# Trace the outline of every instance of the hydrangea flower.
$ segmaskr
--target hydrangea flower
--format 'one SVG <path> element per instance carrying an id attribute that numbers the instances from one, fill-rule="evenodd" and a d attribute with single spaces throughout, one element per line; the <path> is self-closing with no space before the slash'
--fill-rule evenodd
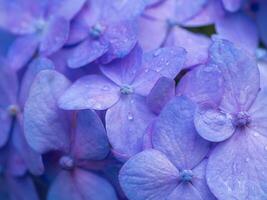
<path id="1" fill-rule="evenodd" d="M 88 2 L 78 16 L 74 20 L 69 42 L 70 44 L 74 44 L 80 42 L 73 50 L 72 54 L 68 60 L 69 67 L 74 68 L 81 67 L 94 61 L 99 58 L 103 63 L 107 63 L 116 58 L 121 58 L 127 55 L 132 50 L 136 43 L 137 39 L 137 27 L 135 18 L 143 11 L 145 4 L 141 1 L 124 1 L 127 3 L 119 3 L 119 1 L 97 0 L 86 1 Z"/>
<path id="2" fill-rule="evenodd" d="M 124 159 L 133 155 L 142 150 L 143 136 L 146 128 L 149 123 L 154 117 L 153 113 L 147 107 L 145 97 L 150 91 L 153 86 L 160 76 L 164 76 L 173 78 L 180 72 L 185 60 L 185 51 L 181 48 L 162 48 L 149 53 L 143 56 L 140 48 L 137 45 L 134 50 L 124 59 L 115 61 L 107 66 L 101 66 L 102 75 L 89 75 L 77 80 L 62 96 L 59 100 L 59 106 L 64 109 L 71 110 L 93 109 L 98 110 L 104 110 L 108 109 L 105 118 L 108 137 L 115 154 Z M 116 122 L 120 119 L 120 123 Z"/>
<path id="3" fill-rule="evenodd" d="M 204 199 L 211 200 L 216 198 L 210 192 L 206 183 L 205 176 L 206 161 L 205 157 L 209 151 L 210 143 L 201 138 L 197 133 L 194 127 L 194 113 L 196 105 L 186 97 L 180 96 L 171 100 L 164 108 L 155 123 L 152 136 L 152 143 L 154 149 L 146 150 L 134 156 L 128 160 L 122 168 L 120 172 L 119 178 L 122 188 L 126 195 L 131 200 L 144 200 L 149 199 L 154 200 L 165 199 L 172 200 L 181 198 L 191 200 L 191 199 L 198 200 Z"/>
<path id="4" fill-rule="evenodd" d="M 17 0 L 13 1 L 5 0 L 1 0 L 0 5 L 0 27 L 18 36 L 10 48 L 8 55 L 8 61 L 11 67 L 15 69 L 18 69 L 25 65 L 35 53 L 38 48 L 39 53 L 43 55 L 49 55 L 60 49 L 64 44 L 68 38 L 70 21 L 78 11 L 79 11 L 86 0 L 79 0 L 74 2 L 70 0 L 64 0 L 56 1 L 58 0 L 46 1 L 24 0 Z"/>
<path id="5" fill-rule="evenodd" d="M 88 110 L 77 112 L 69 112 L 61 110 L 57 107 L 57 100 L 66 89 L 70 86 L 70 82 L 61 74 L 52 70 L 44 70 L 37 75 L 31 88 L 30 94 L 25 106 L 25 110 L 24 114 L 25 118 L 24 125 L 26 138 L 30 146 L 38 152 L 42 154 L 51 151 L 56 151 L 60 152 L 59 164 L 62 169 L 53 182 L 48 193 L 48 199 L 53 200 L 60 199 L 60 200 L 89 198 L 102 199 L 117 199 L 115 191 L 107 181 L 99 176 L 87 170 L 89 165 L 93 165 L 94 161 L 103 160 L 107 155 L 109 151 L 109 146 L 104 127 L 101 121 L 95 112 Z"/>
<path id="6" fill-rule="evenodd" d="M 209 159 L 207 166 L 207 182 L 211 190 L 216 197 L 220 199 L 229 199 L 233 198 L 240 199 L 265 199 L 267 195 L 265 185 L 266 176 L 265 171 L 267 159 L 266 154 L 267 141 L 265 135 L 265 104 L 266 92 L 265 88 L 260 89 L 260 81 L 259 72 L 254 58 L 228 41 L 216 39 L 210 49 L 210 54 L 209 65 L 213 67 L 217 67 L 222 73 L 224 80 L 224 92 L 220 104 L 217 106 L 201 105 L 195 115 L 195 125 L 198 132 L 202 137 L 210 141 L 216 142 L 220 142 L 211 153 Z"/>

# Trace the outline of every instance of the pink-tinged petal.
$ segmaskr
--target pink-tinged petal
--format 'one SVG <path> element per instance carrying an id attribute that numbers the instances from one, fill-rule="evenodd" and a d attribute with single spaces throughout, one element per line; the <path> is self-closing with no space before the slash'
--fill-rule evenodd
<path id="1" fill-rule="evenodd" d="M 175 11 L 176 15 L 176 18 L 179 23 L 183 23 L 183 22 L 188 20 L 190 19 L 199 13 L 205 6 L 208 2 L 208 0 L 198 0 L 194 1 L 182 0 L 177 0 L 176 3 Z"/>
<path id="2" fill-rule="evenodd" d="M 204 26 L 212 24 L 217 20 L 222 17 L 224 16 L 225 12 L 221 1 L 215 0 L 209 0 L 208 2 L 198 14 L 194 17 L 182 24 L 185 26 L 193 27 L 196 26 Z"/>
<path id="3" fill-rule="evenodd" d="M 248 110 L 249 116 L 251 121 L 249 125 L 251 128 L 264 136 L 267 136 L 267 125 L 265 122 L 267 119 L 267 88 L 264 88 L 259 92 L 257 97 L 250 109 Z"/>
<path id="4" fill-rule="evenodd" d="M 196 131 L 194 125 L 193 119 L 195 110 L 195 104 L 185 97 L 180 96 L 173 99 L 166 105 L 160 114 L 155 123 L 154 130 L 152 138 L 153 147 L 161 152 L 165 153 L 171 162 L 175 164 L 178 169 L 191 169 L 197 165 L 207 154 L 209 150 L 210 144 L 199 136 Z"/>
<path id="5" fill-rule="evenodd" d="M 267 198 L 267 188 L 266 184 L 267 176 L 266 172 L 267 168 L 267 158 L 266 154 L 267 140 L 263 135 L 248 129 L 237 131 L 234 136 L 222 143 L 218 144 L 210 155 L 206 171 L 206 177 L 208 185 L 212 193 L 219 199 L 250 199 L 261 200 Z"/>
<path id="6" fill-rule="evenodd" d="M 42 36 L 41 43 L 39 49 L 41 54 L 48 55 L 54 53 L 63 47 L 63 46 L 67 40 L 68 39 L 70 22 L 62 17 L 54 17 L 50 19 L 46 28 Z"/>
<path id="7" fill-rule="evenodd" d="M 125 57 L 126 58 L 116 60 L 109 64 L 104 66 L 101 66 L 100 68 L 103 74 L 119 85 L 124 84 L 131 84 L 142 68 L 141 64 L 142 60 L 142 50 L 137 44 L 136 47 L 132 50 L 130 54 Z"/>
<path id="8" fill-rule="evenodd" d="M 237 47 L 232 43 L 226 40 L 214 38 L 214 41 L 210 48 L 209 52 L 210 56 L 209 63 L 212 66 L 217 66 L 222 73 L 224 81 L 224 93 L 220 108 L 229 113 L 242 111 L 246 111 L 251 105 L 255 99 L 259 89 L 260 85 L 260 77 L 255 58 L 249 54 L 244 50 Z"/>
<path id="9" fill-rule="evenodd" d="M 160 77 L 163 77 L 159 73 L 153 70 L 149 69 L 144 69 L 143 71 L 139 73 L 132 84 L 133 89 L 134 87 L 134 92 L 139 95 L 146 96 L 147 96 L 156 83 Z"/>
<path id="10" fill-rule="evenodd" d="M 215 196 L 212 194 L 207 184 L 206 179 L 206 173 L 207 159 L 205 159 L 192 170 L 194 175 L 193 182 L 192 182 L 194 186 L 197 190 L 201 196 L 203 200 L 216 200 Z"/>
<path id="11" fill-rule="evenodd" d="M 71 20 L 81 9 L 84 4 L 85 4 L 86 0 L 75 0 L 77 1 L 69 0 L 50 0 L 49 2 L 48 15 L 52 15 L 51 16 L 55 15 L 63 17 L 68 20 Z"/>
<path id="12" fill-rule="evenodd" d="M 155 200 L 166 199 L 167 196 L 177 187 L 179 179 L 179 171 L 175 167 L 168 159 L 164 154 L 159 151 L 150 149 L 152 150 L 146 150 L 136 155 L 126 162 L 120 171 L 119 177 L 120 183 L 124 192 L 129 199 L 130 200 L 148 200 L 146 199 Z"/>
<path id="13" fill-rule="evenodd" d="M 74 141 L 72 148 L 75 158 L 85 160 L 100 160 L 106 157 L 109 152 L 109 144 L 107 138 L 106 132 L 101 120 L 95 112 L 90 110 L 88 110 L 78 111 L 77 116 L 76 129 Z"/>
<path id="14" fill-rule="evenodd" d="M 57 101 L 58 99 L 70 85 L 70 82 L 62 75 L 55 71 L 51 70 L 42 70 L 36 77 L 32 85 L 30 92 L 29 97 L 25 105 L 24 114 L 24 126 L 25 136 L 28 143 L 33 149 L 39 153 L 45 153 L 51 150 L 58 150 L 67 151 L 69 150 L 70 140 L 69 136 L 70 132 L 69 114 L 59 109 L 57 105 Z"/>
<path id="15" fill-rule="evenodd" d="M 235 128 L 232 123 L 232 117 L 228 114 L 224 113 L 221 111 L 205 106 L 201 106 L 196 110 L 194 120 L 195 127 L 200 136 L 209 141 L 214 142 L 219 142 L 227 139 L 232 136 L 235 130 Z"/>
<path id="16" fill-rule="evenodd" d="M 41 175 L 44 171 L 44 166 L 43 164 L 41 155 L 33 150 L 28 144 L 25 138 L 23 131 L 22 122 L 20 121 L 15 124 L 12 137 L 12 142 L 14 146 L 13 148 L 17 150 L 16 151 L 15 153 L 21 157 L 27 168 L 33 175 Z"/>
<path id="17" fill-rule="evenodd" d="M 164 21 L 153 19 L 143 16 L 145 17 L 140 17 L 138 23 L 139 27 L 138 38 L 138 42 L 142 48 L 145 52 L 153 50 L 159 48 L 163 44 L 165 39 L 167 35 L 168 29 L 168 24 Z M 149 41 L 148 39 L 149 37 Z"/>
<path id="18" fill-rule="evenodd" d="M 159 114 L 168 101 L 172 99 L 175 95 L 175 82 L 173 79 L 165 78 L 167 77 L 163 77 L 159 79 L 154 86 L 147 97 L 147 102 L 148 106 L 154 113 Z"/>
<path id="19" fill-rule="evenodd" d="M 4 29 L 9 31 L 14 34 L 26 34 L 33 33 L 35 30 L 34 24 L 37 18 L 42 17 L 40 16 L 44 13 L 40 9 L 39 4 L 32 0 L 12 0 L 14 1 L 1 0 L 0 3 L 0 27 Z"/>
<path id="20" fill-rule="evenodd" d="M 22 36 L 17 38 L 12 44 L 9 49 L 7 56 L 7 61 L 9 64 L 9 66 L 15 70 L 19 70 L 20 69 L 27 64 L 34 55 L 37 49 L 39 41 L 38 42 L 39 39 L 34 35 L 29 35 L 27 36 Z"/>
<path id="21" fill-rule="evenodd" d="M 243 2 L 243 0 L 222 0 L 223 3 L 225 8 L 227 8 L 225 9 L 231 12 L 235 12 L 239 10 Z"/>
<path id="22" fill-rule="evenodd" d="M 68 110 L 78 110 L 87 109 L 104 110 L 111 107 L 113 105 L 119 100 L 120 96 L 119 92 L 120 88 L 114 83 L 108 79 L 101 75 L 89 75 L 83 77 L 79 79 L 68 89 L 64 93 L 60 98 L 58 103 L 59 107 Z"/>
<path id="23" fill-rule="evenodd" d="M 186 96 L 195 102 L 203 104 L 209 104 L 218 105 L 221 101 L 224 90 L 223 89 L 223 78 L 221 73 L 216 66 L 203 65 L 199 65 L 201 66 L 196 67 L 187 73 L 180 81 L 177 87 L 176 92 L 177 95 L 182 95 Z"/>
<path id="24" fill-rule="evenodd" d="M 113 60 L 117 58 L 122 58 L 129 54 L 132 49 L 134 48 L 137 41 L 137 22 L 135 21 L 120 21 L 120 22 L 112 24 L 108 26 L 106 31 L 103 34 L 103 38 L 110 44 L 108 52 L 100 60 L 104 63 L 108 63 Z"/>
<path id="25" fill-rule="evenodd" d="M 183 199 L 184 200 L 204 200 L 201 196 L 200 194 L 191 183 L 187 184 L 188 183 L 183 184 L 183 183 L 177 186 L 167 198 L 167 200 L 175 200 L 180 198 L 181 196 Z"/>
<path id="26" fill-rule="evenodd" d="M 259 31 L 260 36 L 264 44 L 267 45 L 267 20 L 265 20 L 267 17 L 267 5 L 265 1 L 262 1 L 262 2 L 259 6 L 260 9 L 259 10 L 257 13 L 257 23 Z"/>
<path id="27" fill-rule="evenodd" d="M 8 189 L 10 200 L 39 200 L 38 194 L 35 187 L 33 182 L 30 176 L 16 177 L 10 176 L 12 175 L 7 175 L 6 178 L 7 181 L 6 182 L 8 186 Z"/>
<path id="28" fill-rule="evenodd" d="M 183 48 L 177 47 L 166 47 L 164 48 L 160 48 L 158 49 L 145 54 L 143 60 L 142 64 L 144 68 L 147 68 L 155 71 L 166 77 L 174 79 L 182 69 L 184 65 L 186 58 L 186 52 Z"/>
<path id="29" fill-rule="evenodd" d="M 208 49 L 211 43 L 211 40 L 207 37 L 201 34 L 192 33 L 184 29 L 177 27 L 175 27 L 170 33 L 166 41 L 166 46 L 175 46 L 182 47 L 185 49 L 187 53 L 185 67 L 190 67 L 196 65 L 205 63 L 208 57 Z"/>
<path id="30" fill-rule="evenodd" d="M 54 69 L 55 67 L 52 61 L 48 59 L 43 57 L 40 57 L 33 60 L 28 67 L 23 77 L 19 94 L 19 99 L 20 105 L 24 105 L 28 97 L 31 85 L 34 80 L 35 76 L 41 71 L 47 69 Z"/>
<path id="31" fill-rule="evenodd" d="M 106 200 L 108 199 L 113 200 L 117 199 L 115 192 L 110 183 L 101 177 L 87 171 L 80 169 L 76 169 L 73 172 L 63 171 L 57 176 L 50 189 L 48 193 L 48 200 L 80 200 L 89 199 Z"/>
<path id="32" fill-rule="evenodd" d="M 137 95 L 127 96 L 122 98 L 112 107 L 107 111 L 106 116 L 106 126 L 108 138 L 110 142 L 112 147 L 117 153 L 129 158 L 131 156 L 141 151 L 143 146 L 143 139 L 146 129 L 149 124 L 154 118 L 153 114 L 146 105 L 145 98 Z M 119 119 L 120 123 L 117 123 Z"/>
<path id="33" fill-rule="evenodd" d="M 108 50 L 109 45 L 105 42 L 101 40 L 95 40 L 87 39 L 84 41 L 76 47 L 74 49 L 72 55 L 71 54 L 68 60 L 68 66 L 71 68 L 78 68 L 86 65 L 94 61 L 104 55 Z"/>
<path id="34" fill-rule="evenodd" d="M 251 53 L 254 54 L 259 42 L 258 33 L 256 25 L 252 19 L 248 16 L 243 13 L 235 13 L 233 14 L 229 14 L 224 17 L 220 18 L 216 23 L 216 30 L 219 36 L 225 39 L 227 39 L 233 42 L 246 50 Z"/>

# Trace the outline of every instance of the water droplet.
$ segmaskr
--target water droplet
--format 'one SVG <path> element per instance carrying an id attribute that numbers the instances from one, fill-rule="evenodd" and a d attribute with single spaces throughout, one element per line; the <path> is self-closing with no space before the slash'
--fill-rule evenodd
<path id="1" fill-rule="evenodd" d="M 255 136 L 256 137 L 260 136 L 259 135 L 259 133 L 256 132 L 252 134 Z"/>
<path id="2" fill-rule="evenodd" d="M 148 72 L 149 70 L 150 69 L 145 69 L 145 72 Z"/>
<path id="3" fill-rule="evenodd" d="M 250 160 L 247 156 L 246 161 L 247 162 L 251 161 Z"/>
<path id="4" fill-rule="evenodd" d="M 160 55 L 161 51 L 161 49 L 157 49 L 154 53 L 153 56 L 156 57 Z"/>
<path id="5" fill-rule="evenodd" d="M 267 146 L 266 146 L 264 148 L 267 152 Z"/>
<path id="6" fill-rule="evenodd" d="M 109 90 L 109 86 L 103 86 L 102 90 L 104 91 L 108 91 Z"/>
<path id="7" fill-rule="evenodd" d="M 127 115 L 128 120 L 132 121 L 134 118 L 132 114 L 133 113 L 128 113 L 128 117 Z"/>
<path id="8" fill-rule="evenodd" d="M 158 68 L 157 67 L 156 72 L 160 72 L 160 69 Z"/>
<path id="9" fill-rule="evenodd" d="M 94 105 L 96 109 L 102 109 L 102 107 L 100 103 L 97 103 Z"/>
<path id="10" fill-rule="evenodd" d="M 166 63 L 167 67 L 169 65 L 169 61 L 167 61 Z"/>

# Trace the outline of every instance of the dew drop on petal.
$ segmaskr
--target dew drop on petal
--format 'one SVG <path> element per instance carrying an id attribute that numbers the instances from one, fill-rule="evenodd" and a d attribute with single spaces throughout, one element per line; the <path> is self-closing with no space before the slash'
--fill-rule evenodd
<path id="1" fill-rule="evenodd" d="M 132 113 L 129 112 L 127 116 L 127 117 L 129 121 L 133 121 L 134 117 L 133 117 Z"/>

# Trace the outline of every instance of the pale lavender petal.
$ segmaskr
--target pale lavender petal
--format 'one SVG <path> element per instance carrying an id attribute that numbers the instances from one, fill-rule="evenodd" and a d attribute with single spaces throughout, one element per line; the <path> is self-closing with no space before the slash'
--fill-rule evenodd
<path id="1" fill-rule="evenodd" d="M 7 56 L 8 62 L 10 67 L 14 69 L 14 70 L 18 70 L 27 64 L 34 55 L 36 53 L 39 42 L 39 39 L 34 35 L 28 35 L 26 36 L 22 36 L 17 38 L 12 44 L 9 49 Z"/>
<path id="2" fill-rule="evenodd" d="M 106 126 L 108 138 L 110 143 L 112 147 L 117 153 L 122 155 L 125 157 L 129 157 L 141 151 L 143 146 L 143 139 L 146 129 L 151 121 L 154 119 L 154 114 L 147 108 L 145 98 L 137 95 L 131 95 L 120 99 L 116 104 L 107 111 L 106 116 Z M 120 123 L 117 123 L 119 119 Z"/>
<path id="3" fill-rule="evenodd" d="M 29 97 L 25 105 L 24 114 L 24 126 L 25 136 L 28 143 L 33 149 L 40 153 L 44 153 L 53 150 L 69 151 L 70 139 L 69 137 L 70 131 L 69 114 L 61 110 L 57 107 L 57 100 L 70 85 L 70 83 L 64 76 L 57 72 L 52 70 L 42 70 L 36 77 L 32 85 L 30 92 Z"/>
<path id="4" fill-rule="evenodd" d="M 144 68 L 147 68 L 155 71 L 166 77 L 174 79 L 182 69 L 184 65 L 186 58 L 186 52 L 183 48 L 177 47 L 166 47 L 164 48 L 160 48 L 145 54 L 143 60 L 142 64 Z"/>
<path id="5" fill-rule="evenodd" d="M 252 19 L 248 16 L 243 13 L 235 13 L 233 14 L 229 14 L 224 17 L 217 20 L 216 25 L 216 30 L 220 37 L 227 39 L 235 43 L 235 44 L 240 46 L 253 54 L 254 54 L 259 42 L 258 33 L 256 25 Z"/>
<path id="6" fill-rule="evenodd" d="M 195 127 L 200 136 L 209 141 L 214 142 L 219 142 L 227 139 L 232 136 L 235 130 L 235 128 L 232 123 L 232 117 L 228 114 L 226 114 L 218 110 L 205 106 L 199 106 L 195 113 L 194 119 Z"/>
<path id="7" fill-rule="evenodd" d="M 196 67 L 190 71 L 184 76 L 183 76 L 178 85 L 176 90 L 176 94 L 178 95 L 182 95 L 186 96 L 195 102 L 203 104 L 209 104 L 218 105 L 221 101 L 224 90 L 223 85 L 223 78 L 221 73 L 216 66 L 202 65 L 197 67 Z"/>
<path id="8" fill-rule="evenodd" d="M 82 110 L 84 111 L 79 111 L 77 114 L 77 119 L 76 124 L 77 124 L 74 141 L 72 145 L 72 151 L 76 159 L 89 160 L 99 160 L 105 158 L 109 152 L 109 144 L 107 138 L 106 132 L 101 120 L 95 112 L 90 110 Z"/>
<path id="9" fill-rule="evenodd" d="M 267 138 L 247 128 L 246 130 L 240 130 L 236 132 L 234 136 L 222 143 L 218 144 L 209 157 L 206 173 L 207 182 L 212 193 L 219 199 L 250 199 L 261 200 L 267 198 L 267 189 L 266 182 L 267 176 L 266 172 L 267 160 L 266 154 Z"/>
<path id="10" fill-rule="evenodd" d="M 108 79 L 101 75 L 89 75 L 83 77 L 79 79 L 68 89 L 64 93 L 60 98 L 58 103 L 59 107 L 68 110 L 94 109 L 97 110 L 104 110 L 111 107 L 113 105 L 119 100 L 120 96 L 120 88 L 114 83 Z"/>
<path id="11" fill-rule="evenodd" d="M 153 147 L 158 150 L 166 154 L 170 161 L 175 164 L 178 169 L 191 169 L 197 165 L 208 153 L 210 144 L 199 136 L 196 131 L 194 125 L 193 119 L 195 110 L 195 104 L 185 97 L 176 97 L 169 102 L 164 108 L 157 119 L 153 131 L 152 139 Z"/>
<path id="12" fill-rule="evenodd" d="M 175 167 L 168 159 L 164 154 L 159 151 L 150 149 L 152 150 L 146 150 L 138 154 L 125 163 L 120 172 L 119 177 L 120 183 L 122 188 L 129 200 L 145 200 L 149 199 L 152 200 L 156 200 L 165 199 L 177 186 L 179 178 L 179 171 Z"/>
<path id="13" fill-rule="evenodd" d="M 223 3 L 225 8 L 227 8 L 225 9 L 231 12 L 234 12 L 239 10 L 243 2 L 243 0 L 222 0 Z"/>
<path id="14" fill-rule="evenodd" d="M 84 41 L 76 47 L 74 49 L 72 54 L 68 60 L 68 66 L 71 68 L 78 68 L 90 63 L 94 61 L 104 55 L 108 50 L 109 44 L 101 40 L 95 40 L 87 39 Z"/>
<path id="15" fill-rule="evenodd" d="M 148 106 L 154 113 L 159 114 L 168 101 L 172 99 L 175 95 L 175 81 L 172 79 L 167 78 L 165 77 L 161 77 L 156 83 L 152 89 L 147 97 L 147 102 Z"/>
<path id="16" fill-rule="evenodd" d="M 170 33 L 166 41 L 166 46 L 175 46 L 182 47 L 185 49 L 187 53 L 185 67 L 190 67 L 198 64 L 202 64 L 205 63 L 208 57 L 208 49 L 211 43 L 211 40 L 207 37 L 205 35 L 193 33 L 181 28 L 177 27 L 175 27 Z"/>
<path id="17" fill-rule="evenodd" d="M 209 52 L 210 56 L 209 63 L 212 66 L 217 66 L 222 73 L 224 81 L 224 93 L 220 108 L 227 112 L 233 112 L 246 111 L 251 105 L 255 99 L 259 89 L 260 85 L 260 77 L 255 58 L 249 54 L 244 50 L 237 47 L 232 43 L 228 41 L 214 38 L 214 42 L 210 48 Z"/>
<path id="18" fill-rule="evenodd" d="M 39 49 L 41 53 L 41 54 L 48 55 L 49 55 L 56 52 L 57 51 L 61 48 L 62 48 L 66 41 L 67 41 L 69 32 L 69 25 L 70 27 L 69 21 L 68 21 L 62 17 L 54 17 L 50 19 L 46 28 L 42 36 L 41 43 Z"/>
<path id="19" fill-rule="evenodd" d="M 189 184 L 185 183 L 185 184 L 182 183 L 177 186 L 167 198 L 169 200 L 174 200 L 179 199 L 182 195 L 183 199 L 184 200 L 203 200 L 198 190 L 196 190 L 194 186 L 190 183 Z"/>

